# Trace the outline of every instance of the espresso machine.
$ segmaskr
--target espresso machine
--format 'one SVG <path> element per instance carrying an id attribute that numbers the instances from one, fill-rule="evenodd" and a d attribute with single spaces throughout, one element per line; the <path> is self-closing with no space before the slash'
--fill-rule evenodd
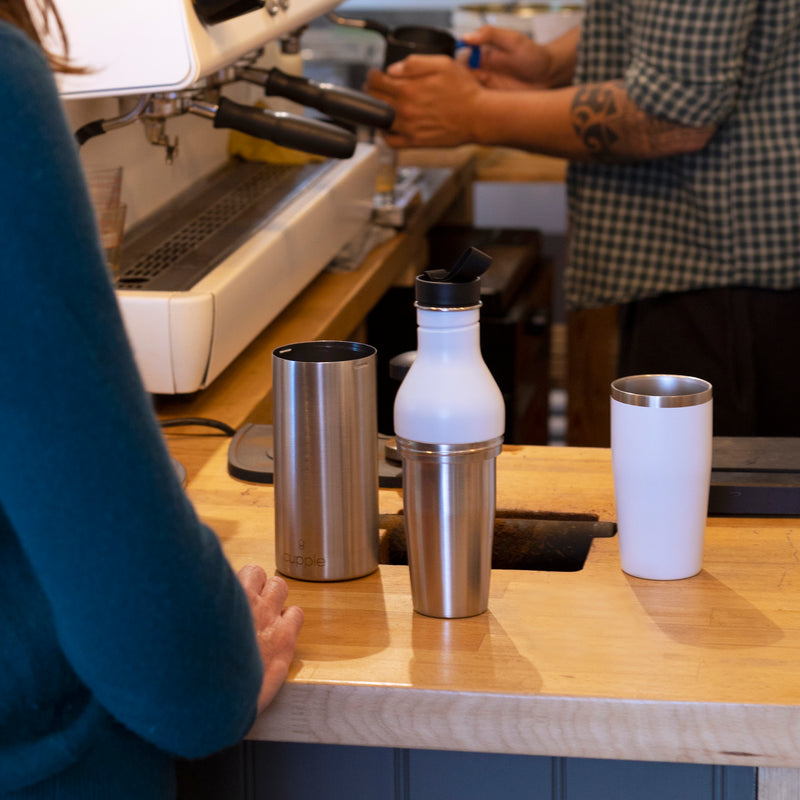
<path id="1" fill-rule="evenodd" d="M 205 118 L 213 128 L 226 128 L 313 156 L 303 163 L 273 163 L 233 158 L 125 232 L 116 294 L 145 388 L 156 394 L 190 393 L 208 386 L 323 268 L 370 223 L 379 157 L 365 132 L 392 126 L 393 109 L 356 90 L 319 83 L 259 63 L 265 45 L 279 40 L 286 53 L 296 48 L 305 25 L 337 6 L 337 0 L 139 0 L 135 3 L 109 3 L 105 0 L 61 0 L 59 6 L 75 63 L 90 67 L 85 73 L 59 76 L 61 95 L 66 99 L 117 97 L 128 100 L 126 113 L 84 124 L 75 133 L 79 145 L 128 125 L 141 124 L 149 143 L 162 147 L 168 161 L 178 155 L 176 138 L 170 135 L 171 120 L 186 114 Z M 259 86 L 267 97 L 283 97 L 316 111 L 315 117 L 243 104 L 228 96 L 227 88 L 238 83 Z"/>

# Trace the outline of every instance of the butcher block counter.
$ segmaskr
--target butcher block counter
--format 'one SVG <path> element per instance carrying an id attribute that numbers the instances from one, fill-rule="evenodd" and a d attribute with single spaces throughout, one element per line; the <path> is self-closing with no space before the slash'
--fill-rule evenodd
<path id="1" fill-rule="evenodd" d="M 617 536 L 594 539 L 582 569 L 572 572 L 493 570 L 488 613 L 472 618 L 452 620 L 425 618 L 412 610 L 408 567 L 387 564 L 360 580 L 327 584 L 289 580 L 291 601 L 305 609 L 305 623 L 288 683 L 252 730 L 251 739 L 298 742 L 758 766 L 760 800 L 798 797 L 800 764 L 800 527 L 793 519 L 709 518 L 703 571 L 694 578 L 673 582 L 652 582 L 629 577 L 619 569 Z M 227 474 L 227 439 L 217 435 L 167 432 L 167 439 L 188 471 L 187 491 L 203 519 L 216 530 L 235 568 L 254 561 L 275 570 L 273 487 L 236 481 Z M 602 522 L 615 519 L 609 450 L 597 448 L 507 447 L 498 460 L 498 511 L 547 512 L 551 516 L 593 515 Z M 401 489 L 380 490 L 380 513 L 393 515 L 402 509 Z"/>
<path id="2" fill-rule="evenodd" d="M 413 612 L 407 566 L 383 563 L 375 573 L 355 581 L 326 584 L 289 580 L 291 602 L 304 607 L 305 623 L 287 684 L 252 729 L 250 741 L 352 746 L 365 751 L 383 748 L 671 763 L 758 766 L 758 800 L 786 800 L 800 798 L 800 528 L 795 518 L 710 518 L 703 571 L 694 578 L 675 582 L 649 582 L 626 576 L 619 567 L 617 536 L 595 537 L 581 568 L 573 571 L 493 570 L 488 613 L 453 621 L 427 618 Z M 376 299 L 405 271 L 426 267 L 426 231 L 463 197 L 475 174 L 476 150 L 467 148 L 449 154 L 449 177 L 402 231 L 377 247 L 355 271 L 322 274 L 208 389 L 192 397 L 156 397 L 160 417 L 210 417 L 231 425 L 271 422 L 271 350 L 290 341 L 349 337 Z M 227 472 L 228 437 L 207 428 L 166 428 L 167 444 L 187 473 L 186 489 L 203 520 L 216 531 L 234 568 L 253 561 L 275 571 L 273 490 L 271 486 L 237 481 Z M 498 512 L 512 516 L 591 517 L 607 524 L 615 521 L 609 450 L 598 448 L 506 447 L 498 460 Z M 395 515 L 403 509 L 401 489 L 381 489 L 380 513 Z M 284 790 L 273 796 L 299 796 Z"/>

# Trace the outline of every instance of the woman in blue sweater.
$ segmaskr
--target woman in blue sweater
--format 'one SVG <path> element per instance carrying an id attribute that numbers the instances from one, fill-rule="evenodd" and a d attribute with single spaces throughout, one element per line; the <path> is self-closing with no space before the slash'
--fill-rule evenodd
<path id="1" fill-rule="evenodd" d="M 0 469 L 0 799 L 13 798 L 168 798 L 174 794 L 173 757 L 200 757 L 239 741 L 285 680 L 303 613 L 285 605 L 287 584 L 251 566 L 234 576 L 213 532 L 200 523 L 179 484 L 128 346 L 105 264 L 76 147 L 62 111 L 51 68 L 70 69 L 63 59 L 44 53 L 23 0 L 0 0 L 0 342 L 0 395 L 5 423 Z M 58 25 L 51 0 L 35 0 L 42 19 Z"/>

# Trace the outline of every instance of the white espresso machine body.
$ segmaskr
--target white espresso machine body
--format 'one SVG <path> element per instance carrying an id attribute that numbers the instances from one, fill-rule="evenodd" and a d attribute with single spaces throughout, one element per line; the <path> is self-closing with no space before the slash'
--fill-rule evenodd
<path id="1" fill-rule="evenodd" d="M 87 73 L 59 76 L 61 94 L 67 98 L 82 98 L 177 91 L 192 85 L 202 78 L 229 65 L 243 55 L 306 24 L 336 6 L 339 0 L 268 0 L 263 6 L 223 21 L 210 24 L 202 22 L 192 0 L 137 0 L 133 2 L 110 2 L 106 0 L 60 0 L 58 6 L 69 40 L 73 62 L 88 69 Z"/>
<path id="2" fill-rule="evenodd" d="M 265 219 L 261 225 L 196 284 L 184 291 L 150 291 L 139 288 L 126 289 L 124 277 L 116 293 L 139 370 L 149 392 L 161 394 L 190 393 L 209 385 L 242 350 L 303 290 L 350 241 L 357 241 L 366 231 L 372 212 L 372 199 L 379 162 L 374 146 L 360 143 L 352 159 L 329 162 L 309 184 Z"/>

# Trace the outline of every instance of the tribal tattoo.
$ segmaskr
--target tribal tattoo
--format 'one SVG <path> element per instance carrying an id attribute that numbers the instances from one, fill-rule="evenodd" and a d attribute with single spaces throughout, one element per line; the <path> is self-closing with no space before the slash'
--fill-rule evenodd
<path id="1" fill-rule="evenodd" d="M 615 128 L 621 121 L 621 110 L 618 105 L 616 94 L 622 83 L 614 83 L 596 87 L 579 89 L 576 93 L 571 108 L 571 119 L 574 130 L 590 153 L 599 160 L 609 160 L 612 156 L 614 144 L 618 142 L 620 135 Z"/>

